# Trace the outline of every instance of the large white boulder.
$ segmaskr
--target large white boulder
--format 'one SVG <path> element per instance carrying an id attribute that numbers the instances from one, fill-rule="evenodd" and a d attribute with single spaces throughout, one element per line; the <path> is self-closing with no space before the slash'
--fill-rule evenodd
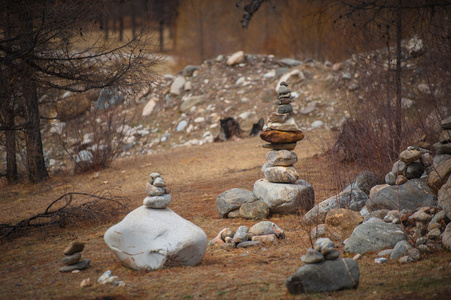
<path id="1" fill-rule="evenodd" d="M 123 265 L 134 270 L 141 270 L 139 269 L 151 270 L 180 265 L 191 266 L 200 264 L 204 256 L 207 245 L 207 237 L 204 231 L 194 224 L 184 219 L 168 208 L 160 209 L 154 209 L 143 206 L 141 206 L 128 214 L 122 221 L 108 229 L 104 236 L 105 241 L 109 247 L 119 259 Z"/>

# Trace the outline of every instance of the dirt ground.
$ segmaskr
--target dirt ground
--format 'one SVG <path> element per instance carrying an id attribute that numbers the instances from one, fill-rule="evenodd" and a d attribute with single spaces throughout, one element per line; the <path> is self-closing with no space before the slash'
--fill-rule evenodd
<path id="1" fill-rule="evenodd" d="M 285 230 L 286 238 L 277 245 L 227 251 L 213 247 L 208 247 L 202 263 L 194 267 L 178 267 L 150 272 L 132 271 L 123 267 L 108 248 L 103 239 L 104 232 L 126 215 L 122 214 L 112 219 L 33 231 L 23 236 L 0 242 L 0 299 L 200 299 L 292 299 L 330 298 L 353 299 L 451 299 L 451 254 L 444 250 L 426 255 L 421 261 L 403 265 L 393 261 L 380 265 L 374 263 L 375 253 L 365 254 L 359 262 L 360 274 L 360 286 L 354 290 L 294 296 L 288 294 L 283 281 L 303 265 L 299 258 L 310 245 L 305 227 L 300 222 L 301 216 L 293 215 L 273 216 L 269 219 Z M 145 196 L 145 185 L 149 172 L 160 172 L 171 191 L 173 201 L 169 207 L 180 215 L 202 228 L 210 240 L 224 227 L 236 228 L 241 225 L 251 226 L 259 221 L 239 219 L 221 219 L 215 207 L 216 196 L 231 188 L 253 189 L 253 183 L 263 176 L 260 169 L 265 162 L 265 151 L 259 138 L 248 138 L 240 140 L 174 149 L 158 153 L 115 161 L 111 168 L 82 175 L 61 175 L 41 184 L 8 186 L 0 182 L 0 223 L 14 223 L 43 211 L 55 199 L 67 192 L 81 192 L 94 194 L 107 188 L 114 194 L 127 197 L 129 209 L 140 207 Z M 358 171 L 354 166 L 339 166 L 322 153 L 330 142 L 330 132 L 320 131 L 306 132 L 306 138 L 294 149 L 300 159 L 296 166 L 302 178 L 313 184 L 317 203 L 338 192 L 338 187 L 350 181 Z M 59 273 L 64 248 L 74 239 L 86 242 L 83 257 L 91 260 L 91 267 L 78 273 Z M 97 284 L 97 279 L 107 270 L 111 270 L 113 274 L 126 283 L 125 287 Z M 90 287 L 80 289 L 80 282 L 89 277 L 94 284 Z"/>

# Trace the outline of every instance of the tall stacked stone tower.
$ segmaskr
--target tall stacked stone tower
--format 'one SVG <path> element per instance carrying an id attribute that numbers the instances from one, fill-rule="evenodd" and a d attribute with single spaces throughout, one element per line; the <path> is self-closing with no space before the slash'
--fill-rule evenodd
<path id="1" fill-rule="evenodd" d="M 268 204 L 271 213 L 297 213 L 301 210 L 307 211 L 313 207 L 314 203 L 314 193 L 313 188 L 308 182 L 299 179 L 299 175 L 294 165 L 298 160 L 297 154 L 293 152 L 298 142 L 304 138 L 304 134 L 296 125 L 293 112 L 291 92 L 286 82 L 282 82 L 278 90 L 278 99 L 274 102 L 278 109 L 267 118 L 267 123 L 259 138 L 269 143 L 262 146 L 269 149 L 266 155 L 267 163 L 263 164 L 262 171 L 265 178 L 257 180 L 254 185 L 254 193 L 257 198 Z"/>

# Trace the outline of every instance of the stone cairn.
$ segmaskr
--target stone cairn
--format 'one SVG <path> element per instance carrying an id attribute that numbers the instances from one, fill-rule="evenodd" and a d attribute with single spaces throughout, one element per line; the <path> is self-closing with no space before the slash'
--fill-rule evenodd
<path id="1" fill-rule="evenodd" d="M 429 150 L 419 147 L 409 146 L 406 150 L 402 151 L 399 155 L 399 160 L 393 164 L 392 170 L 385 175 L 385 180 L 387 184 L 392 185 L 401 185 L 405 183 L 410 179 L 420 178 L 425 172 L 428 173 L 432 162 L 433 158 Z"/>
<path id="2" fill-rule="evenodd" d="M 62 262 L 65 266 L 61 267 L 59 271 L 63 273 L 72 272 L 76 270 L 82 270 L 88 268 L 90 264 L 90 260 L 88 259 L 80 260 L 82 256 L 81 252 L 84 250 L 85 244 L 79 241 L 72 241 L 67 248 L 63 252 L 65 256 L 62 260 Z"/>
<path id="3" fill-rule="evenodd" d="M 277 183 L 294 183 L 299 179 L 299 175 L 294 166 L 298 159 L 296 153 L 292 152 L 296 147 L 296 143 L 304 138 L 304 134 L 297 126 L 294 119 L 293 107 L 291 106 L 292 99 L 290 90 L 286 82 L 281 82 L 278 92 L 278 100 L 274 101 L 278 111 L 272 113 L 267 120 L 267 123 L 264 129 L 260 134 L 260 138 L 269 143 L 262 146 L 271 150 L 266 153 L 267 162 L 262 168 L 264 175 L 270 182 Z"/>
<path id="4" fill-rule="evenodd" d="M 212 239 L 209 243 L 210 246 L 218 246 L 224 249 L 242 248 L 246 248 L 254 246 L 278 244 L 278 239 L 284 239 L 285 235 L 284 231 L 274 223 L 269 221 L 262 221 L 249 228 L 245 226 L 241 226 L 235 231 L 230 228 L 225 228 L 220 231 L 216 237 Z"/>
<path id="5" fill-rule="evenodd" d="M 327 238 L 320 238 L 315 243 L 314 248 L 309 248 L 306 253 L 300 260 L 306 264 L 302 267 L 291 276 L 286 279 L 285 283 L 288 290 L 291 294 L 295 294 L 315 292 L 325 292 L 346 289 L 357 288 L 360 274 L 358 264 L 355 260 L 349 258 L 339 259 L 340 252 L 336 250 L 333 242 Z"/>
<path id="6" fill-rule="evenodd" d="M 172 200 L 169 188 L 167 188 L 165 183 L 163 179 L 159 173 L 150 173 L 148 181 L 146 184 L 146 192 L 148 196 L 143 200 L 143 205 L 149 208 L 155 208 L 159 209 L 168 207 Z"/>

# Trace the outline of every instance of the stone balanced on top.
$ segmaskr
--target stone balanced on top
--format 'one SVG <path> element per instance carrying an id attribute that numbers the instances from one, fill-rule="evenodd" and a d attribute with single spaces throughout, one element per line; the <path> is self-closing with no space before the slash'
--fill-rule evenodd
<path id="1" fill-rule="evenodd" d="M 275 183 L 294 183 L 299 179 L 299 175 L 294 165 L 298 160 L 296 153 L 292 152 L 296 146 L 296 143 L 304 138 L 304 134 L 297 126 L 294 119 L 293 108 L 291 104 L 292 101 L 291 92 L 286 83 L 282 82 L 278 91 L 278 100 L 274 101 L 277 106 L 277 112 L 273 112 L 267 120 L 267 125 L 261 133 L 260 138 L 270 143 L 262 146 L 271 149 L 266 155 L 267 163 L 264 165 L 262 170 L 268 181 Z"/>

